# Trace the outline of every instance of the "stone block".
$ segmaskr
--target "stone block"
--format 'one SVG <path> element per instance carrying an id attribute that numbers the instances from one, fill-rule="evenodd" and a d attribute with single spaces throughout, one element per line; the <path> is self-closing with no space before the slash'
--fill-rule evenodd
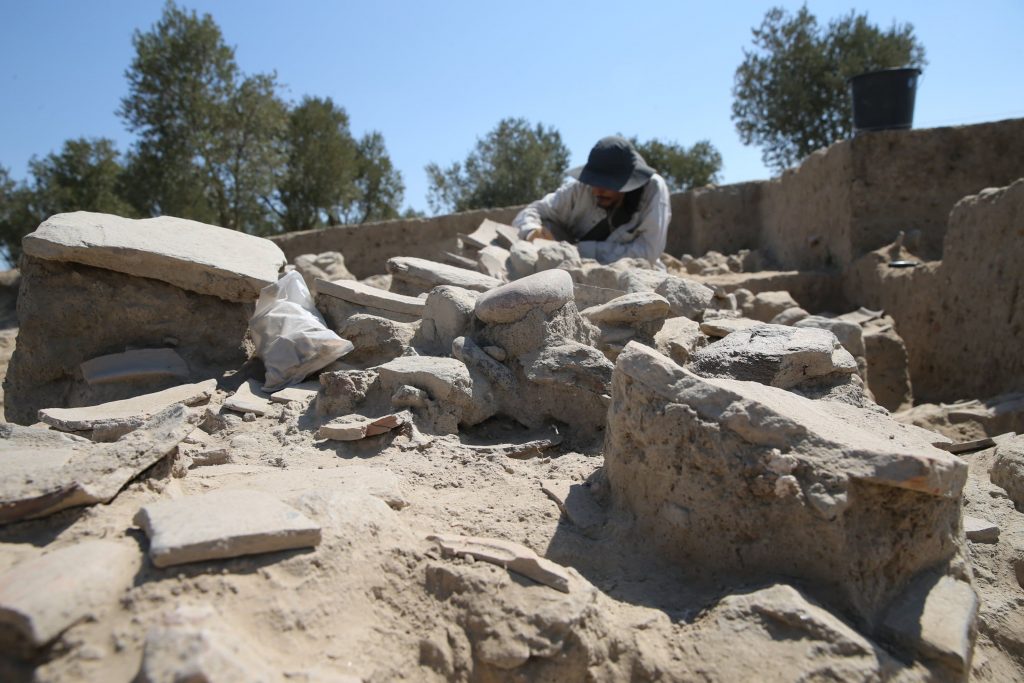
<path id="1" fill-rule="evenodd" d="M 565 271 L 556 269 L 537 273 L 496 288 L 482 295 L 476 300 L 475 311 L 477 318 L 486 323 L 511 323 L 522 319 L 532 310 L 538 308 L 549 314 L 573 300 L 573 284 L 571 276 Z"/>
<path id="2" fill-rule="evenodd" d="M 440 285 L 450 285 L 481 292 L 500 286 L 502 282 L 479 272 L 447 265 L 415 257 L 394 257 L 388 260 L 387 268 L 392 277 L 392 291 L 404 294 L 416 294 L 427 292 Z"/>
<path id="3" fill-rule="evenodd" d="M 665 297 L 653 292 L 636 292 L 619 296 L 604 304 L 583 309 L 580 313 L 594 323 L 619 324 L 627 324 L 663 320 L 671 315 L 669 302 Z"/>
<path id="4" fill-rule="evenodd" d="M 684 316 L 699 322 L 714 298 L 714 290 L 704 285 L 694 281 L 667 275 L 653 290 L 667 299 L 670 306 L 672 316 Z"/>
<path id="5" fill-rule="evenodd" d="M 83 540 L 22 562 L 0 576 L 0 624 L 9 628 L 28 645 L 38 648 L 52 641 L 77 622 L 116 606 L 118 598 L 129 588 L 140 565 L 140 554 L 134 544 L 103 540 Z"/>
<path id="6" fill-rule="evenodd" d="M 161 568 L 181 564 L 315 546 L 320 543 L 320 527 L 299 512 L 266 493 L 247 490 L 219 490 L 206 494 L 156 502 L 142 507 L 134 518 L 134 523 L 143 528 L 150 540 L 149 556 L 154 566 Z"/>
<path id="7" fill-rule="evenodd" d="M 671 358 L 680 365 L 687 363 L 694 352 L 708 344 L 707 335 L 702 331 L 707 322 L 698 323 L 685 317 L 674 317 L 666 320 L 661 329 L 654 337 L 655 347 L 658 351 Z"/>
<path id="8" fill-rule="evenodd" d="M 189 371 L 186 362 L 172 349 L 166 348 L 158 349 L 139 349 L 97 357 L 84 362 L 80 366 L 83 377 L 88 384 L 93 385 L 114 382 L 156 378 L 172 378 L 181 381 L 189 379 Z"/>
<path id="9" fill-rule="evenodd" d="M 168 216 L 135 220 L 112 215 L 79 211 L 54 215 L 23 239 L 23 253 L 36 258 L 76 263 L 163 281 L 189 291 L 212 295 L 228 301 L 254 302 L 262 288 L 276 282 L 278 273 L 286 261 L 284 254 L 274 242 L 242 232 Z"/>
<path id="10" fill-rule="evenodd" d="M 1019 510 L 1024 510 L 1024 435 L 1018 435 L 1004 443 L 999 444 L 996 449 L 994 462 L 990 474 L 991 482 L 1004 489 Z"/>
<path id="11" fill-rule="evenodd" d="M 334 282 L 322 280 L 316 280 L 316 290 L 319 295 L 343 300 L 357 306 L 366 307 L 406 315 L 418 320 L 422 316 L 426 302 L 419 298 L 400 294 L 380 289 L 355 281 Z"/>

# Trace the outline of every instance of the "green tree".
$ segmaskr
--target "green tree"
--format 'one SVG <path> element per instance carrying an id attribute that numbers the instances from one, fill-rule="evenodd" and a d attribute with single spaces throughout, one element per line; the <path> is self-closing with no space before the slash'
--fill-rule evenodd
<path id="1" fill-rule="evenodd" d="M 340 223 L 356 199 L 355 181 L 358 171 L 358 155 L 357 146 L 349 131 L 349 119 L 344 109 L 335 105 L 330 98 L 307 98 L 290 112 L 286 143 L 287 155 L 287 167 L 279 186 L 282 224 L 285 230 L 299 230 Z"/>
<path id="2" fill-rule="evenodd" d="M 383 135 L 377 131 L 372 131 L 363 136 L 358 143 L 358 173 L 355 180 L 356 190 L 356 200 L 353 205 L 354 213 L 348 222 L 365 222 L 394 219 L 400 217 L 400 209 L 404 196 L 404 185 L 400 171 L 395 169 L 387 152 Z"/>
<path id="3" fill-rule="evenodd" d="M 20 254 L 22 237 L 32 231 L 43 221 L 54 214 L 75 211 L 91 211 L 116 214 L 130 217 L 136 215 L 130 204 L 123 197 L 124 170 L 113 142 L 105 138 L 93 139 L 79 138 L 65 141 L 59 153 L 52 153 L 41 159 L 33 157 L 29 164 L 31 182 L 15 183 L 6 169 L 0 167 L 0 250 L 11 263 L 15 263 Z"/>
<path id="4" fill-rule="evenodd" d="M 262 74 L 246 77 L 239 73 L 232 48 L 226 45 L 220 30 L 209 14 L 199 17 L 168 1 L 161 18 L 148 33 L 136 32 L 133 39 L 136 54 L 126 74 L 130 92 L 123 98 L 118 113 L 138 139 L 128 164 L 129 196 L 142 213 L 176 215 L 257 233 L 270 229 L 269 202 L 276 176 L 284 159 L 282 141 L 286 122 L 286 107 L 276 95 L 276 76 Z"/>
<path id="5" fill-rule="evenodd" d="M 701 140 L 688 148 L 680 144 L 653 139 L 642 143 L 635 136 L 629 140 L 647 163 L 663 177 L 672 192 L 679 192 L 718 181 L 718 174 L 722 167 L 722 158 L 720 152 L 707 140 Z"/>
<path id="6" fill-rule="evenodd" d="M 524 118 L 505 118 L 483 138 L 478 139 L 475 147 L 462 163 L 456 162 L 444 170 L 433 162 L 427 165 L 426 170 L 431 186 L 428 192 L 428 202 L 434 213 L 516 205 L 531 201 L 557 188 L 561 183 L 568 165 L 569 154 L 558 131 L 539 124 L 532 126 Z"/>
<path id="7" fill-rule="evenodd" d="M 762 146 L 762 159 L 769 166 L 779 171 L 795 163 L 811 152 L 850 135 L 852 131 L 852 117 L 846 79 L 859 73 L 877 69 L 904 66 L 922 67 L 926 64 L 924 47 L 917 41 L 911 24 L 895 24 L 885 31 L 869 23 L 866 15 L 849 14 L 834 20 L 823 31 L 805 5 L 794 16 L 779 7 L 768 10 L 759 28 L 752 29 L 754 50 L 744 52 L 744 60 L 736 70 L 733 93 L 732 117 L 743 143 Z"/>

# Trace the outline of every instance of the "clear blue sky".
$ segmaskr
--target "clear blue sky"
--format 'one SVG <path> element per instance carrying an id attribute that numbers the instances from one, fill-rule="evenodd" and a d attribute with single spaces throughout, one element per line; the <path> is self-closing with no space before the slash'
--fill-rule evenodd
<path id="1" fill-rule="evenodd" d="M 490 1 L 194 0 L 178 4 L 213 16 L 245 73 L 276 71 L 286 99 L 298 102 L 304 95 L 329 96 L 348 111 L 354 135 L 379 129 L 406 185 L 406 205 L 427 211 L 425 165 L 432 161 L 445 165 L 464 158 L 476 141 L 506 116 L 519 116 L 557 128 L 570 149 L 572 165 L 581 164 L 595 140 L 613 132 L 690 144 L 708 138 L 724 155 L 723 182 L 770 178 L 757 148 L 742 146 L 730 118 L 734 72 L 767 8 L 781 4 L 795 11 L 802 3 L 653 0 L 643 3 L 543 0 Z M 164 8 L 160 0 L 0 0 L 0 161 L 17 179 L 26 177 L 28 159 L 58 150 L 66 138 L 110 136 L 124 152 L 133 141 L 114 112 L 126 90 L 124 72 L 133 57 L 132 31 L 150 29 Z M 912 23 L 930 62 L 919 82 L 915 128 L 1024 117 L 1024 0 L 819 2 L 806 3 L 822 24 L 854 8 L 885 28 L 895 21 Z"/>

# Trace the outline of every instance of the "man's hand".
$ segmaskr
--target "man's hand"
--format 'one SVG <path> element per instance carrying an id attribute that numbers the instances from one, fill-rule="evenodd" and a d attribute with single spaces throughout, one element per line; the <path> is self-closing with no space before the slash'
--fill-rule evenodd
<path id="1" fill-rule="evenodd" d="M 545 227 L 535 229 L 528 235 L 526 239 L 531 242 L 537 239 L 555 240 L 553 233 Z"/>

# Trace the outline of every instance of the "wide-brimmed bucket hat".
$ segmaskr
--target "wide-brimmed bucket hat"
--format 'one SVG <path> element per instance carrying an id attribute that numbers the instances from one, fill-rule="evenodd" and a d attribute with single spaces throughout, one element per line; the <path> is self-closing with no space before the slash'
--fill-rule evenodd
<path id="1" fill-rule="evenodd" d="M 571 169 L 566 173 L 581 182 L 594 187 L 621 192 L 629 192 L 646 184 L 655 172 L 625 138 L 618 136 L 610 136 L 600 139 L 590 152 L 587 163 L 583 166 Z"/>

